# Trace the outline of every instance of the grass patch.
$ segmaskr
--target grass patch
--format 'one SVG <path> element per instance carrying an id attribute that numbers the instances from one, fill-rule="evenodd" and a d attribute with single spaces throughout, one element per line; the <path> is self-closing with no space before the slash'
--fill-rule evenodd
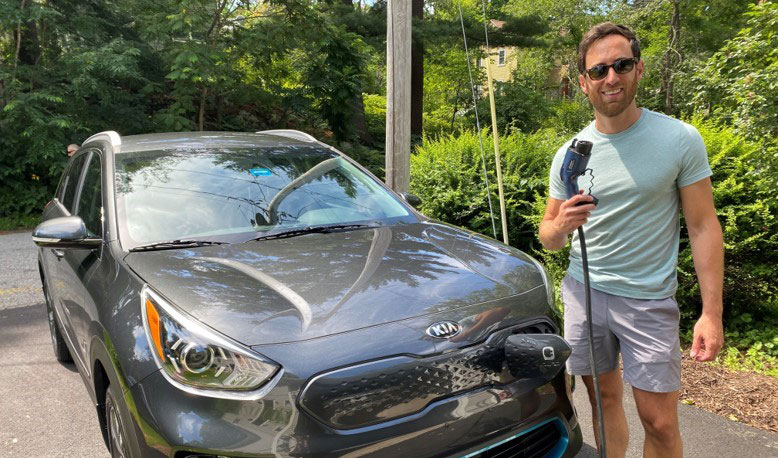
<path id="1" fill-rule="evenodd" d="M 12 215 L 10 216 L 4 216 L 0 217 L 0 231 L 23 230 L 32 230 L 40 221 L 40 216 L 24 215 Z"/>

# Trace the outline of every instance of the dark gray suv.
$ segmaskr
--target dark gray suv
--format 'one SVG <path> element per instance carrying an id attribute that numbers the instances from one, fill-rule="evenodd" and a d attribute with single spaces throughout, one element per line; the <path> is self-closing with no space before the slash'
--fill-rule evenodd
<path id="1" fill-rule="evenodd" d="M 570 349 L 558 335 L 551 283 L 543 268 L 528 255 L 483 236 L 428 219 L 412 208 L 413 196 L 396 194 L 347 156 L 301 132 L 284 130 L 253 133 L 174 133 L 122 137 L 110 131 L 91 136 L 72 158 L 34 236 L 55 354 L 60 361 L 73 360 L 93 400 L 107 445 L 113 457 L 283 457 L 378 456 L 556 457 L 573 455 L 581 448 L 581 433 L 571 401 L 572 379 L 562 369 Z"/>

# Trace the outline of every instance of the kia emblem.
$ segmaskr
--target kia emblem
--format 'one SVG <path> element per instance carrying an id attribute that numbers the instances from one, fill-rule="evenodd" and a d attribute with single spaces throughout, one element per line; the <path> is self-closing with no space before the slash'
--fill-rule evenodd
<path id="1" fill-rule="evenodd" d="M 462 328 L 459 323 L 451 321 L 440 321 L 442 322 L 437 322 L 429 326 L 426 330 L 427 335 L 434 338 L 447 339 L 456 336 L 461 332 Z"/>

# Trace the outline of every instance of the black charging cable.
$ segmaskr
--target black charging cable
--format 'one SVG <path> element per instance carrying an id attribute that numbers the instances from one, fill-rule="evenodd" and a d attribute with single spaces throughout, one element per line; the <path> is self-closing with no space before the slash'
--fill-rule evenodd
<path id="1" fill-rule="evenodd" d="M 594 346 L 591 301 L 591 295 L 587 254 L 583 227 L 579 226 L 578 232 L 581 249 L 585 292 L 585 305 L 588 330 L 589 356 L 595 394 L 596 412 L 598 418 L 599 442 L 599 452 L 601 458 L 605 458 L 605 431 L 602 410 L 602 402 L 594 352 Z M 592 142 L 583 140 L 579 141 L 576 137 L 572 141 L 565 154 L 559 176 L 564 184 L 568 200 L 579 193 L 578 177 L 592 170 L 587 168 L 593 146 Z M 594 184 L 592 180 L 589 190 L 593 204 L 597 206 L 598 200 L 595 196 L 591 195 L 591 191 Z M 588 202 L 578 202 L 576 206 L 584 205 Z"/>
<path id="2" fill-rule="evenodd" d="M 582 260 L 585 295 L 585 307 L 588 330 L 589 356 L 592 373 L 595 396 L 600 441 L 598 445 L 600 457 L 605 458 L 606 454 L 605 434 L 604 421 L 602 409 L 602 400 L 598 375 L 596 369 L 596 362 L 594 352 L 594 345 L 592 315 L 591 298 L 591 292 L 590 288 L 588 262 L 584 232 L 582 226 L 578 226 L 578 234 L 580 243 Z"/>

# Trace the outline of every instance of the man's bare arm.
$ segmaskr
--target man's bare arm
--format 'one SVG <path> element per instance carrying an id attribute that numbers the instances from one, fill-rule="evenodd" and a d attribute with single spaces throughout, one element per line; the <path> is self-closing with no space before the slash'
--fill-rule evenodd
<path id="1" fill-rule="evenodd" d="M 700 287 L 703 305 L 702 314 L 694 329 L 694 340 L 690 354 L 698 361 L 710 361 L 714 359 L 723 345 L 723 327 L 722 323 L 723 305 L 722 293 L 723 287 L 724 257 L 722 229 L 716 215 L 713 199 L 711 179 L 707 178 L 680 189 L 681 202 L 690 240 L 695 269 Z"/>
<path id="2" fill-rule="evenodd" d="M 559 200 L 549 197 L 545 213 L 539 227 L 539 238 L 541 242 L 546 249 L 555 251 L 563 248 L 567 243 L 568 236 L 580 226 L 586 223 L 591 211 L 596 207 L 590 203 L 593 199 L 588 195 L 577 195 L 566 201 Z M 577 206 L 575 205 L 580 202 L 586 202 L 585 205 Z"/>

